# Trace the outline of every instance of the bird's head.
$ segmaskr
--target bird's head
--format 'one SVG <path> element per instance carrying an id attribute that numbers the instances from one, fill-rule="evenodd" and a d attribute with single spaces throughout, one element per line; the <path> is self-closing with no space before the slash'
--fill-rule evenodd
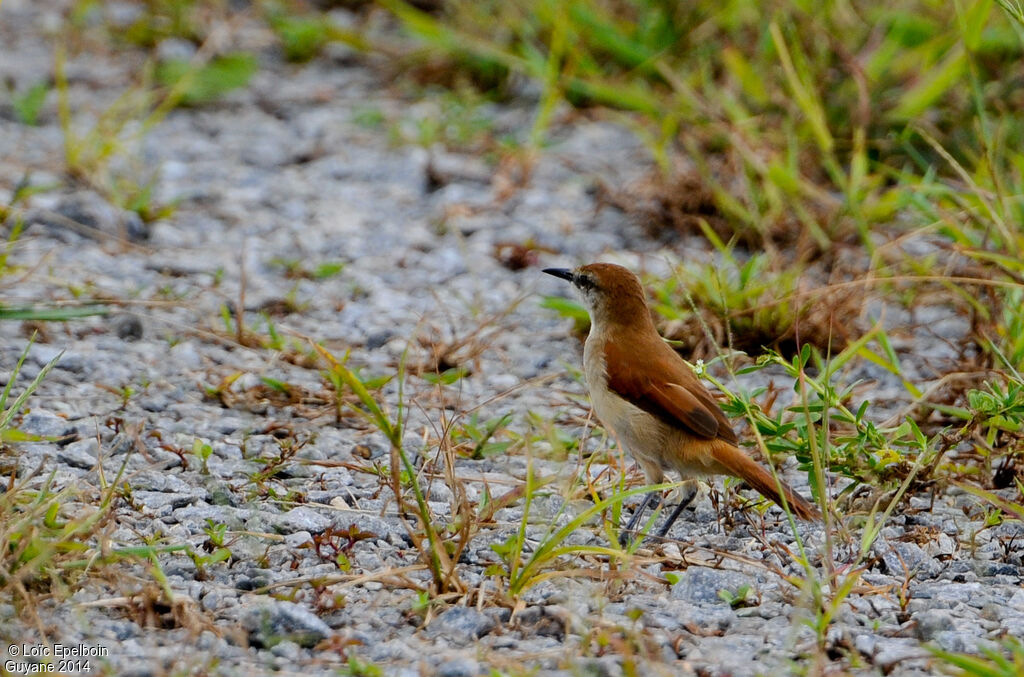
<path id="1" fill-rule="evenodd" d="M 630 324 L 651 322 L 644 290 L 638 278 L 629 270 L 619 265 L 607 263 L 591 263 L 571 270 L 554 268 L 544 269 L 545 273 L 569 281 L 578 292 L 585 304 L 594 323 Z"/>

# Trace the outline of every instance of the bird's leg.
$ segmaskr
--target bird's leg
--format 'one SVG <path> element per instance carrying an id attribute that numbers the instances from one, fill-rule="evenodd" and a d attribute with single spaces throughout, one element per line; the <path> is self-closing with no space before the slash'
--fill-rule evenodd
<path id="1" fill-rule="evenodd" d="M 629 521 L 621 533 L 619 539 L 620 545 L 625 546 L 629 541 L 636 528 L 647 509 L 653 501 L 657 500 L 660 505 L 661 492 L 657 491 L 652 491 L 647 494 L 642 502 L 631 517 Z"/>
<path id="2" fill-rule="evenodd" d="M 683 494 L 680 501 L 658 531 L 657 536 L 661 539 L 667 534 L 671 527 L 678 518 L 682 512 L 697 496 L 699 487 L 696 481 L 691 479 L 685 482 L 681 488 Z"/>

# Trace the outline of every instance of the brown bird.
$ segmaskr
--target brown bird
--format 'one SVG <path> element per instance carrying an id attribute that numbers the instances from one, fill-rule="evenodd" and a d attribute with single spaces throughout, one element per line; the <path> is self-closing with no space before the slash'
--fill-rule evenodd
<path id="1" fill-rule="evenodd" d="M 640 280 L 624 267 L 606 263 L 594 263 L 574 269 L 544 269 L 545 273 L 570 281 L 582 296 L 591 317 L 591 327 L 584 349 L 584 369 L 595 413 L 605 426 L 613 430 L 625 448 L 641 466 L 649 484 L 662 483 L 667 469 L 677 471 L 684 480 L 715 474 L 736 476 L 781 506 L 786 506 L 802 520 L 821 519 L 818 509 L 741 450 L 736 435 L 720 406 L 687 364 L 657 333 Z M 678 505 L 657 534 L 662 537 L 696 493 L 692 483 L 689 497 Z M 656 493 L 647 496 L 630 521 L 623 536 L 628 538 Z"/>

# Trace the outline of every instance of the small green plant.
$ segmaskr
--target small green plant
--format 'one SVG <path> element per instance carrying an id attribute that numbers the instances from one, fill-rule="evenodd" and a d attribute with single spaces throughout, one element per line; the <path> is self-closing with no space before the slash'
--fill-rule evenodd
<path id="1" fill-rule="evenodd" d="M 311 268 L 308 266 L 308 262 L 300 259 L 278 257 L 274 257 L 269 260 L 268 264 L 274 267 L 283 269 L 285 277 L 291 279 L 301 279 L 324 280 L 338 275 L 344 271 L 346 265 L 340 261 L 324 261 Z"/>
<path id="2" fill-rule="evenodd" d="M 12 424 L 14 417 L 20 413 L 27 400 L 63 356 L 63 351 L 49 361 L 39 372 L 33 380 L 17 398 L 8 406 L 8 400 L 15 383 L 24 363 L 35 340 L 35 335 L 33 335 L 14 367 L 0 396 L 0 439 L 8 439 L 11 434 L 15 432 L 20 436 L 25 436 L 22 432 L 17 430 Z"/>
<path id="3" fill-rule="evenodd" d="M 358 31 L 345 28 L 333 22 L 328 15 L 313 12 L 300 14 L 295 12 L 293 8 L 277 2 L 263 2 L 267 22 L 280 41 L 286 60 L 302 63 L 309 61 L 319 55 L 328 44 L 338 42 L 343 43 L 359 51 L 367 50 L 368 45 L 365 39 Z"/>
<path id="4" fill-rule="evenodd" d="M 997 343 L 1000 347 L 999 352 L 1010 369 L 1018 371 L 1024 371 L 1024 288 L 1017 287 L 1006 290 L 1001 302 L 1001 309 L 995 329 Z"/>
<path id="5" fill-rule="evenodd" d="M 827 287 L 818 287 L 813 295 L 808 293 L 807 269 L 802 264 L 786 261 L 776 253 L 756 252 L 746 255 L 738 252 L 735 243 L 725 243 L 703 222 L 701 230 L 715 248 L 715 258 L 706 262 L 687 259 L 675 268 L 675 276 L 655 285 L 655 311 L 669 321 L 676 321 L 686 328 L 671 338 L 680 338 L 702 354 L 714 351 L 700 346 L 712 338 L 715 345 L 725 345 L 734 350 L 756 353 L 767 347 L 791 356 L 800 344 L 811 344 L 826 352 L 831 347 L 840 347 L 855 336 L 856 324 L 845 320 L 859 315 L 858 297 L 831 292 Z"/>
<path id="6" fill-rule="evenodd" d="M 194 550 L 190 549 L 186 552 L 197 569 L 197 578 L 204 581 L 207 576 L 206 568 L 212 565 L 229 560 L 232 556 L 231 550 L 225 548 L 216 548 L 207 554 L 202 554 Z"/>
<path id="7" fill-rule="evenodd" d="M 80 501 L 79 493 L 73 485 L 57 491 L 53 486 L 56 470 L 40 483 L 35 480 L 40 468 L 16 480 L 13 476 L 7 489 L 0 494 L 0 598 L 15 601 L 25 608 L 32 609 L 35 603 L 29 590 L 41 587 L 63 590 L 69 578 L 92 563 L 97 554 L 89 545 L 89 541 L 108 517 L 115 492 L 116 480 L 98 497 L 92 497 L 93 507 L 87 510 L 77 510 L 73 518 L 66 515 L 70 503 Z M 58 355 L 46 364 L 13 402 L 9 402 L 10 395 L 32 344 L 31 340 L 14 367 L 0 396 L 0 441 L 17 441 L 27 437 L 13 426 L 13 420 L 62 356 Z"/>
<path id="8" fill-rule="evenodd" d="M 206 554 L 201 554 L 191 549 L 187 551 L 200 575 L 205 575 L 205 568 L 214 564 L 230 560 L 234 556 L 226 543 L 227 525 L 215 522 L 207 517 L 206 526 L 202 529 L 209 539 L 201 546 Z"/>
<path id="9" fill-rule="evenodd" d="M 628 553 L 619 547 L 571 544 L 570 537 L 596 516 L 610 513 L 625 500 L 636 495 L 673 488 L 679 484 L 664 484 L 614 492 L 611 496 L 599 500 L 595 498 L 593 504 L 581 511 L 561 527 L 555 527 L 568 503 L 564 502 L 557 515 L 550 521 L 544 534 L 533 548 L 526 548 L 527 530 L 531 517 L 531 507 L 541 488 L 550 483 L 554 478 L 540 478 L 535 475 L 533 467 L 533 456 L 527 444 L 528 456 L 526 482 L 522 492 L 524 501 L 519 527 L 505 542 L 491 546 L 503 562 L 485 569 L 485 574 L 497 577 L 506 583 L 509 596 L 515 600 L 531 587 L 543 581 L 556 577 L 578 575 L 578 570 L 561 570 L 557 568 L 564 557 L 587 554 L 603 556 L 615 561 L 626 557 Z M 617 545 L 618 541 L 609 529 L 609 542 Z M 648 522 L 648 528 L 655 517 L 655 513 Z M 637 541 L 632 547 L 639 547 Z"/>
<path id="10" fill-rule="evenodd" d="M 917 478 L 927 474 L 929 465 L 943 452 L 943 436 L 926 437 L 911 417 L 896 427 L 875 426 L 866 417 L 870 404 L 851 409 L 852 387 L 835 383 L 844 366 L 857 357 L 863 357 L 902 373 L 883 330 L 877 326 L 836 355 L 825 359 L 809 345 L 804 345 L 790 361 L 770 352 L 749 366 L 734 371 L 731 356 L 717 357 L 733 376 L 771 366 L 782 369 L 793 382 L 794 402 L 776 415 L 764 410 L 754 398 L 765 391 L 735 393 L 709 374 L 705 365 L 698 363 L 696 373 L 708 379 L 729 398 L 722 408 L 732 415 L 744 417 L 751 424 L 751 434 L 774 474 L 773 454 L 783 452 L 796 456 L 805 471 L 825 521 L 825 541 L 820 562 L 811 560 L 791 515 L 787 515 L 796 540 L 796 548 L 788 554 L 806 571 L 804 577 L 788 579 L 803 592 L 804 602 L 812 613 L 804 621 L 814 632 L 819 649 L 818 660 L 823 660 L 830 625 L 856 587 L 872 548 L 882 529 Z M 895 489 L 890 492 L 877 492 L 888 499 L 878 498 L 863 519 L 859 547 L 853 560 L 838 567 L 833 555 L 834 538 L 852 539 L 850 533 L 834 522 L 830 502 L 830 475 L 825 471 L 840 472 L 863 482 L 870 476 L 872 484 Z M 911 394 L 921 394 L 911 383 L 904 383 Z M 871 343 L 879 347 L 876 352 L 868 348 Z M 768 402 L 775 404 L 775 395 Z"/>
<path id="11" fill-rule="evenodd" d="M 708 374 L 703 364 L 697 369 L 729 397 L 722 407 L 729 415 L 747 417 L 769 453 L 795 456 L 806 472 L 815 496 L 821 496 L 821 478 L 814 465 L 815 445 L 821 450 L 821 461 L 827 470 L 856 480 L 845 491 L 852 491 L 858 482 L 889 483 L 903 479 L 921 451 L 919 431 L 910 418 L 897 426 L 881 427 L 868 417 L 870 403 L 867 399 L 854 408 L 851 402 L 857 383 L 836 386 L 835 377 L 855 357 L 864 357 L 900 373 L 900 368 L 880 326 L 876 327 L 827 361 L 807 343 L 796 356 L 788 360 L 773 352 L 766 352 L 753 363 L 738 370 L 736 374 L 745 374 L 771 367 L 781 368 L 793 382 L 799 401 L 774 413 L 765 412 L 756 400 L 768 390 L 759 388 L 749 392 L 731 390 Z M 816 439 L 814 430 L 827 421 L 834 430 L 831 440 Z M 920 391 L 907 381 L 906 388 L 912 395 L 920 395 Z M 880 347 L 875 351 L 870 349 L 871 342 Z M 813 366 L 813 377 L 807 370 Z"/>
<path id="12" fill-rule="evenodd" d="M 424 380 L 435 385 L 449 386 L 457 382 L 463 378 L 468 374 L 468 368 L 461 366 L 457 366 L 445 370 L 439 373 L 424 372 L 420 375 Z"/>
<path id="13" fill-rule="evenodd" d="M 227 525 L 215 522 L 210 518 L 206 518 L 207 525 L 203 530 L 207 535 L 211 543 L 217 547 L 225 547 L 225 536 L 227 532 Z"/>
<path id="14" fill-rule="evenodd" d="M 318 55 L 331 39 L 331 23 L 326 17 L 317 15 L 305 16 L 292 16 L 285 13 L 273 13 L 268 17 L 268 22 L 280 41 L 287 60 L 297 62 L 306 62 Z"/>
<path id="15" fill-rule="evenodd" d="M 218 56 L 199 66 L 190 61 L 180 60 L 170 60 L 162 62 L 156 67 L 156 82 L 173 89 L 174 93 L 174 105 L 196 106 L 211 102 L 234 90 L 245 87 L 258 69 L 258 63 L 255 56 L 246 52 L 237 52 Z"/>
<path id="16" fill-rule="evenodd" d="M 412 492 L 414 503 L 414 510 L 419 522 L 419 530 L 406 524 L 409 535 L 430 570 L 435 590 L 439 593 L 464 590 L 463 585 L 458 576 L 456 565 L 461 550 L 466 544 L 466 538 L 462 539 L 455 552 L 450 552 L 437 524 L 418 480 L 419 475 L 404 444 L 404 369 L 400 369 L 397 379 L 399 384 L 398 401 L 399 409 L 393 419 L 371 393 L 366 382 L 354 371 L 346 366 L 348 355 L 340 361 L 320 345 L 310 344 L 329 365 L 328 376 L 329 380 L 350 390 L 362 407 L 354 410 L 375 425 L 388 441 L 391 447 L 390 460 L 391 488 L 397 500 L 402 504 L 407 490 Z"/>
<path id="17" fill-rule="evenodd" d="M 718 591 L 718 597 L 735 609 L 756 605 L 757 601 L 757 595 L 749 585 L 743 585 L 734 592 L 724 589 Z"/>
<path id="18" fill-rule="evenodd" d="M 160 203 L 154 200 L 154 191 L 159 180 L 159 176 L 155 175 L 147 181 L 140 183 L 137 179 L 120 176 L 114 177 L 111 189 L 111 195 L 112 201 L 127 210 L 138 214 L 142 221 L 148 223 L 168 218 L 174 214 L 178 205 L 178 199 L 165 203 Z"/>
<path id="19" fill-rule="evenodd" d="M 19 122 L 32 126 L 37 125 L 39 116 L 48 94 L 52 88 L 49 82 L 44 80 L 33 85 L 21 93 L 17 93 L 9 86 L 8 90 L 10 95 L 15 115 Z"/>
<path id="20" fill-rule="evenodd" d="M 178 103 L 185 93 L 184 85 L 169 88 L 162 97 L 153 82 L 152 68 L 146 68 L 141 83 L 127 89 L 99 114 L 91 127 L 83 131 L 75 123 L 76 112 L 71 109 L 65 68 L 66 54 L 59 45 L 55 52 L 55 86 L 58 102 L 58 114 L 64 141 L 64 163 L 67 174 L 72 178 L 90 185 L 116 205 L 135 212 L 146 222 L 170 215 L 174 209 L 174 204 L 161 205 L 154 202 L 153 193 L 156 176 L 139 172 L 133 146 Z M 112 169 L 117 158 L 123 159 L 130 169 Z"/>
<path id="21" fill-rule="evenodd" d="M 349 653 L 347 663 L 339 669 L 339 674 L 348 677 L 381 677 L 385 674 L 382 668 L 371 662 L 365 661 L 359 658 L 353 653 Z"/>
<path id="22" fill-rule="evenodd" d="M 380 128 L 386 122 L 386 117 L 383 111 L 379 107 L 364 106 L 360 106 L 355 108 L 351 118 L 354 123 L 362 127 L 370 129 Z"/>
<path id="23" fill-rule="evenodd" d="M 208 461 L 214 451 L 211 445 L 198 438 L 196 438 L 193 442 L 191 453 L 199 459 L 202 474 L 209 474 Z"/>
<path id="24" fill-rule="evenodd" d="M 494 146 L 493 129 L 494 122 L 486 106 L 486 99 L 471 89 L 465 88 L 457 92 L 444 92 L 430 100 L 432 105 L 414 116 L 410 115 L 400 120 L 392 132 L 398 141 L 418 145 L 429 149 L 439 144 L 451 150 L 483 152 L 490 150 Z"/>
<path id="25" fill-rule="evenodd" d="M 462 425 L 454 428 L 451 433 L 452 439 L 461 453 L 472 459 L 477 460 L 503 454 L 516 442 L 511 440 L 499 441 L 494 439 L 497 433 L 507 427 L 512 418 L 511 412 L 499 417 L 495 417 L 481 422 L 478 413 L 474 411 Z"/>
<path id="26" fill-rule="evenodd" d="M 156 47 L 160 42 L 172 38 L 198 43 L 203 42 L 206 23 L 199 12 L 204 9 L 208 9 L 211 4 L 202 0 L 167 0 L 162 2 L 145 2 L 135 20 L 126 26 L 110 27 L 108 29 L 112 38 L 128 45 L 146 48 Z M 80 16 L 89 10 L 87 2 L 79 2 L 75 12 Z"/>
<path id="27" fill-rule="evenodd" d="M 418 617 L 425 618 L 433 604 L 433 601 L 428 591 L 422 590 L 417 592 L 416 596 L 411 606 L 411 612 Z"/>

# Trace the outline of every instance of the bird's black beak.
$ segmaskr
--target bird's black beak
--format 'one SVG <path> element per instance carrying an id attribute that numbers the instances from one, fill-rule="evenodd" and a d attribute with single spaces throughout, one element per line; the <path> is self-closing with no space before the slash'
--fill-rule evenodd
<path id="1" fill-rule="evenodd" d="M 549 268 L 542 271 L 542 272 L 568 281 L 573 282 L 574 278 L 573 270 L 558 268 Z"/>

